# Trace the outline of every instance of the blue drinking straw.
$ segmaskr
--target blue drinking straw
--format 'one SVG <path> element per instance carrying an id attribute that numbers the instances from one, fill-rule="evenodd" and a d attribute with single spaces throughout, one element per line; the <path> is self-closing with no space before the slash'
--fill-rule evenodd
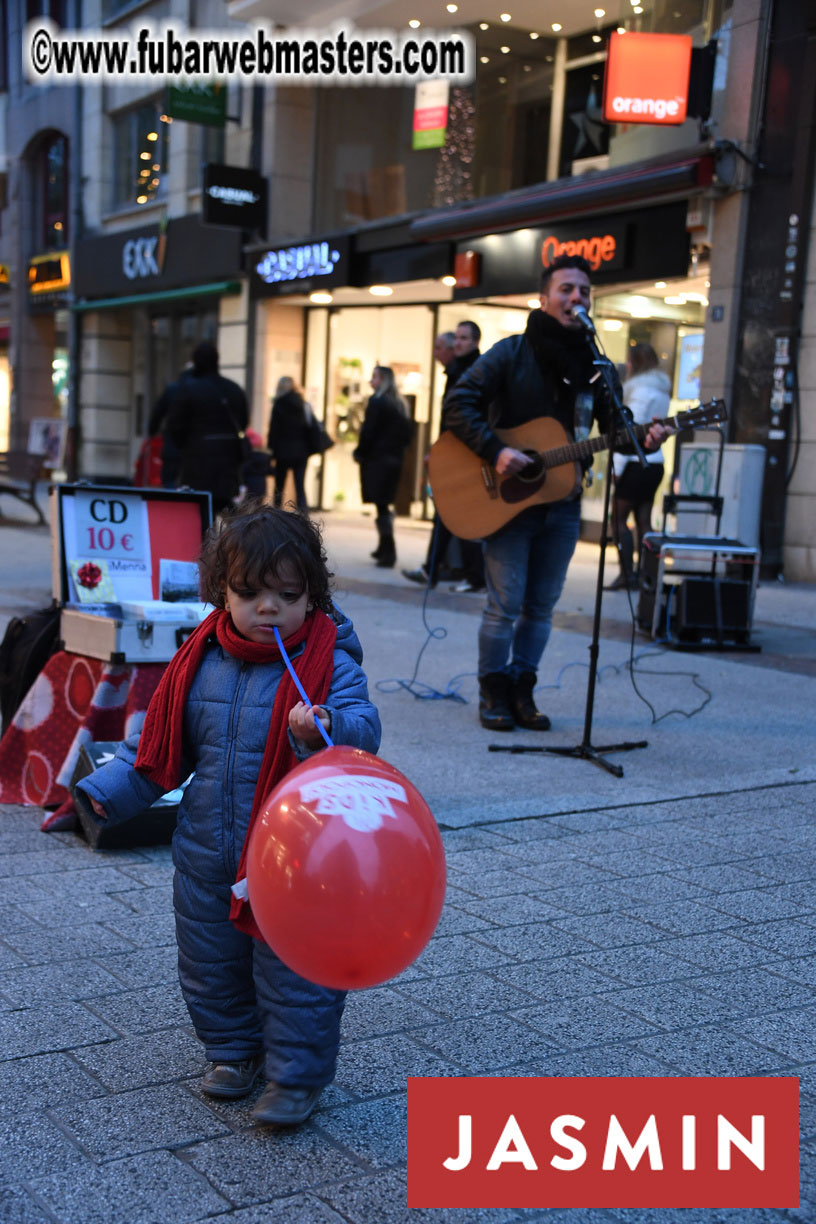
<path id="1" fill-rule="evenodd" d="M 285 649 L 277 626 L 273 626 L 275 637 L 283 659 L 291 677 L 303 701 L 311 708 L 312 703 L 305 691 L 294 669 L 290 659 Z M 334 745 L 328 733 L 320 720 L 321 719 L 315 718 L 315 722 L 328 747 L 333 747 Z"/>

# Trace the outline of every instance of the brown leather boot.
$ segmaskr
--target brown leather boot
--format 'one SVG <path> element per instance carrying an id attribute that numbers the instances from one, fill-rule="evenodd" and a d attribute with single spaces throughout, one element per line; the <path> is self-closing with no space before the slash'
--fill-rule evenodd
<path id="1" fill-rule="evenodd" d="M 525 671 L 518 675 L 512 685 L 511 708 L 517 725 L 523 728 L 544 731 L 549 730 L 551 726 L 550 718 L 538 710 L 533 699 L 533 692 L 537 678 L 535 673 L 531 671 Z"/>
<path id="2" fill-rule="evenodd" d="M 479 677 L 480 698 L 479 703 L 479 715 L 481 726 L 494 731 L 509 731 L 514 729 L 515 723 L 510 707 L 511 691 L 511 677 L 505 673 L 495 672 Z"/>

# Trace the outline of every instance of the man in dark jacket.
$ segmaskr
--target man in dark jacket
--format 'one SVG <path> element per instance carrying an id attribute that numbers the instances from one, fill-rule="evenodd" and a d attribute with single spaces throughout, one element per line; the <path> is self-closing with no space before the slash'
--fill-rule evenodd
<path id="1" fill-rule="evenodd" d="M 193 370 L 179 388 L 171 403 L 165 428 L 166 439 L 180 452 L 180 483 L 211 492 L 213 515 L 219 514 L 239 493 L 244 452 L 243 432 L 248 425 L 248 408 L 245 393 L 236 383 L 218 374 L 218 350 L 209 342 L 201 342 L 193 352 Z"/>
<path id="2" fill-rule="evenodd" d="M 448 394 L 461 376 L 479 357 L 480 328 L 474 321 L 464 321 L 458 325 L 454 333 L 446 332 L 437 336 L 434 346 L 434 356 L 443 365 L 446 375 L 440 422 L 440 432 L 446 429 L 445 406 Z M 453 536 L 436 513 L 425 562 L 419 569 L 401 571 L 404 577 L 423 586 L 436 587 L 440 572 L 445 565 Z M 452 589 L 460 591 L 478 591 L 484 587 L 480 545 L 470 541 L 459 541 L 464 573 L 463 580 Z"/>
<path id="3" fill-rule="evenodd" d="M 542 271 L 540 294 L 541 308 L 531 312 L 525 333 L 499 341 L 460 379 L 446 400 L 446 426 L 501 475 L 517 474 L 533 460 L 526 453 L 504 443 L 493 430 L 511 428 L 543 416 L 553 417 L 572 435 L 575 429 L 576 411 L 588 407 L 604 432 L 611 416 L 602 380 L 592 364 L 592 354 L 573 309 L 590 307 L 590 266 L 582 257 L 562 255 Z M 483 542 L 487 598 L 479 633 L 480 722 L 490 730 L 512 730 L 514 726 L 547 731 L 551 720 L 536 708 L 533 697 L 539 663 L 549 637 L 554 612 L 578 538 L 580 525 L 580 495 L 562 501 L 526 508 Z M 647 448 L 660 444 L 649 436 Z"/>

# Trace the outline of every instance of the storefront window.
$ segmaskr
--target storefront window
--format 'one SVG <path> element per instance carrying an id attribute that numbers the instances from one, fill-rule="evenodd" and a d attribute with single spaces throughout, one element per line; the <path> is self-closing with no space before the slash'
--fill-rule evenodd
<path id="1" fill-rule="evenodd" d="M 114 157 L 114 206 L 129 204 L 146 204 L 166 194 L 167 186 L 168 132 L 170 120 L 163 112 L 159 101 L 154 101 L 112 117 Z"/>
<path id="2" fill-rule="evenodd" d="M 369 221 L 487 196 L 553 179 L 639 160 L 699 140 L 695 118 L 676 128 L 603 124 L 601 114 L 606 45 L 613 30 L 691 34 L 697 47 L 716 36 L 729 0 L 658 0 L 652 5 L 627 5 L 625 16 L 599 9 L 595 26 L 563 40 L 548 30 L 527 29 L 513 24 L 484 22 L 471 28 L 476 48 L 476 77 L 472 87 L 451 89 L 449 124 L 445 149 L 412 149 L 414 90 L 410 88 L 325 89 L 319 91 L 315 230 L 328 231 Z M 553 125 L 552 115 L 564 117 Z"/>

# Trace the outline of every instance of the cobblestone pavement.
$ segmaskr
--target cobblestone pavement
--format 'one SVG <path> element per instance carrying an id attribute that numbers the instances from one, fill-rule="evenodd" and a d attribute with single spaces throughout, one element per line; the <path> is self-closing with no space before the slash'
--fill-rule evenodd
<path id="1" fill-rule="evenodd" d="M 250 1126 L 252 1098 L 230 1105 L 203 1099 L 198 1086 L 205 1062 L 188 1022 L 176 979 L 169 848 L 91 852 L 75 834 L 41 835 L 37 808 L 6 807 L 0 820 L 0 867 L 7 896 L 0 952 L 0 1219 L 3 1224 L 192 1224 L 200 1221 L 383 1224 L 411 1219 L 671 1222 L 735 1220 L 760 1223 L 816 1220 L 816 999 L 813 783 L 795 783 L 716 797 L 491 823 L 444 832 L 450 883 L 440 928 L 419 961 L 393 983 L 349 997 L 337 1077 L 310 1123 L 290 1134 Z M 497 1075 L 797 1075 L 801 1081 L 802 1201 L 798 1211 L 546 1210 L 412 1211 L 405 1207 L 405 1083 L 407 1075 Z"/>

